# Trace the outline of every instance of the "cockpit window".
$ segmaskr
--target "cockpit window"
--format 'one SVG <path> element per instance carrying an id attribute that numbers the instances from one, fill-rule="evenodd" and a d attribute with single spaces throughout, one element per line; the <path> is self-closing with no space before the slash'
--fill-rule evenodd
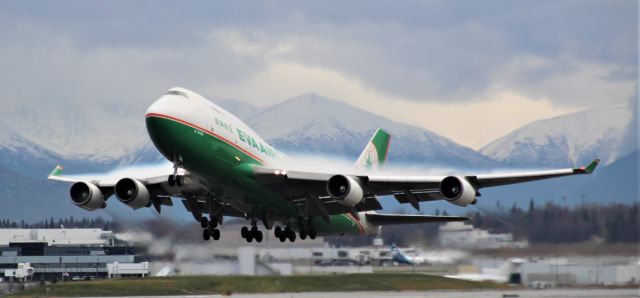
<path id="1" fill-rule="evenodd" d="M 166 93 L 169 95 L 176 95 L 181 96 L 187 98 L 188 98 L 187 94 L 184 92 L 176 90 L 171 90 Z"/>

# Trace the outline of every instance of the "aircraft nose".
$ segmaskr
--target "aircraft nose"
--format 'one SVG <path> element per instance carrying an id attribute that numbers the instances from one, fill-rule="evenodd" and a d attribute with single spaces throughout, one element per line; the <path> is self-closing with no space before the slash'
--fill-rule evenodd
<path id="1" fill-rule="evenodd" d="M 155 115 L 175 116 L 174 114 L 178 113 L 179 114 L 182 109 L 186 109 L 187 104 L 189 101 L 189 97 L 188 93 L 186 89 L 178 88 L 172 88 L 165 94 L 159 98 L 153 103 L 149 107 L 146 112 L 146 116 Z"/>
<path id="2" fill-rule="evenodd" d="M 171 112 L 170 111 L 168 100 L 169 101 L 166 95 L 165 95 L 161 97 L 160 97 L 149 106 L 146 112 L 146 116 L 160 115 L 164 115 Z"/>
<path id="3" fill-rule="evenodd" d="M 145 119 L 148 135 L 156 147 L 167 159 L 171 160 L 171 156 L 177 152 L 176 144 L 180 144 L 184 135 L 185 127 L 181 124 L 192 122 L 193 115 L 197 115 L 198 107 L 198 103 L 190 98 L 187 89 L 177 88 L 173 88 L 150 105 L 146 112 Z"/>

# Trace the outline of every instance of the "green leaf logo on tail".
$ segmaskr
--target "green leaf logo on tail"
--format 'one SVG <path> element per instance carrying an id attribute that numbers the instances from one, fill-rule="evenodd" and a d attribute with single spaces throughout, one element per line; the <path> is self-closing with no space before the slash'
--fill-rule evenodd
<path id="1" fill-rule="evenodd" d="M 373 165 L 371 158 L 371 154 L 368 150 L 367 152 L 367 156 L 365 160 L 365 166 L 367 169 L 371 169 Z"/>
<path id="2" fill-rule="evenodd" d="M 357 160 L 354 165 L 354 168 L 359 169 L 377 169 L 383 166 L 386 160 L 387 156 L 390 139 L 390 135 L 386 132 L 381 129 L 378 129 L 373 136 L 371 140 L 367 144 Z"/>

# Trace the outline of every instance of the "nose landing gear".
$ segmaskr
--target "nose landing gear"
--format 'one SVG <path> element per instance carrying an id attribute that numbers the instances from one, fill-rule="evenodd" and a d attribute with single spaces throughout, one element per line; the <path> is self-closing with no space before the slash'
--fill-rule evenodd
<path id="1" fill-rule="evenodd" d="M 173 163 L 173 167 L 174 169 L 173 174 L 168 176 L 168 180 L 167 182 L 170 187 L 176 186 L 180 186 L 179 187 L 184 185 L 184 175 L 177 173 L 180 171 L 178 171 L 181 167 L 182 163 L 182 159 L 180 156 L 176 157 L 177 155 L 173 155 L 169 156 L 171 157 Z"/>
<path id="2" fill-rule="evenodd" d="M 184 176 L 182 175 L 169 175 L 168 178 L 168 185 L 172 187 L 175 186 L 179 186 L 179 187 L 184 185 Z"/>

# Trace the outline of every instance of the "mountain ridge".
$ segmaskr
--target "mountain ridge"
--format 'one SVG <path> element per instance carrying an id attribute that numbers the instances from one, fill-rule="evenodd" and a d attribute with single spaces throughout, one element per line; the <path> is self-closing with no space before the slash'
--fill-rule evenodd
<path id="1" fill-rule="evenodd" d="M 291 151 L 307 153 L 326 153 L 352 157 L 359 153 L 377 128 L 381 128 L 390 133 L 392 137 L 389 160 L 400 162 L 423 162 L 440 165 L 450 163 L 460 167 L 496 165 L 497 163 L 470 148 L 466 147 L 426 129 L 397 122 L 334 99 L 327 98 L 314 93 L 309 93 L 295 97 L 262 110 L 247 119 L 247 124 L 275 147 L 286 152 Z M 295 125 L 284 125 L 280 123 L 295 123 Z M 331 146 L 330 151 L 327 146 Z"/>
<path id="2" fill-rule="evenodd" d="M 523 126 L 504 136 L 491 142 L 478 151 L 493 159 L 503 162 L 508 165 L 523 166 L 547 166 L 551 167 L 564 166 L 575 166 L 583 164 L 597 157 L 601 159 L 605 165 L 611 164 L 618 158 L 628 152 L 620 152 L 620 147 L 624 141 L 625 134 L 630 127 L 632 116 L 630 109 L 623 107 L 592 110 L 588 110 L 535 121 Z"/>
<path id="3" fill-rule="evenodd" d="M 456 168 L 471 172 L 480 169 L 487 170 L 506 167 L 520 168 L 531 166 L 537 168 L 566 167 L 575 162 L 568 157 L 567 146 L 551 146 L 541 155 L 534 155 L 523 162 L 516 160 L 495 160 L 472 149 L 461 145 L 428 130 L 394 121 L 340 101 L 312 93 L 300 95 L 268 107 L 258 107 L 236 100 L 220 99 L 215 102 L 244 121 L 273 146 L 286 152 L 322 154 L 355 159 L 377 128 L 383 128 L 392 134 L 389 162 L 396 165 Z M 70 203 L 67 197 L 68 185 L 46 181 L 46 176 L 56 164 L 63 164 L 69 173 L 106 172 L 118 167 L 135 164 L 166 162 L 146 135 L 138 137 L 135 149 L 114 158 L 98 154 L 64 155 L 31 141 L 29 136 L 25 136 L 0 120 L 0 170 L 5 174 L 0 176 L 0 183 L 11 186 L 0 192 L 0 200 L 5 206 L 0 212 L 0 218 L 21 215 L 11 211 L 20 209 L 25 202 L 39 206 L 46 204 L 47 208 L 34 213 L 33 217 L 76 215 L 83 211 Z M 620 162 L 616 163 L 616 158 L 623 158 L 619 155 L 610 163 L 615 170 L 607 170 L 606 163 L 586 180 L 582 177 L 570 177 L 560 181 L 545 181 L 494 189 L 481 190 L 484 196 L 479 200 L 484 207 L 496 200 L 504 202 L 515 202 L 532 197 L 547 199 L 556 199 L 563 194 L 572 195 L 582 191 L 593 192 L 599 198 L 628 200 L 635 190 L 631 189 L 616 192 L 617 186 L 612 181 L 631 181 L 639 175 Z M 621 123 L 615 122 L 613 134 L 605 128 L 597 128 L 598 134 L 583 134 L 589 136 L 613 135 L 617 137 L 610 140 L 586 140 L 587 145 L 594 145 L 598 148 L 614 150 L 616 146 L 598 147 L 599 143 L 622 143 Z M 87 216 L 121 213 L 129 211 L 115 200 L 108 209 L 97 213 L 81 213 Z M 432 209 L 444 204 L 450 212 L 459 212 L 464 210 L 444 202 L 434 202 L 425 207 Z M 592 185 L 613 185 L 609 191 L 599 192 L 584 187 L 586 181 Z M 570 115 L 543 120 L 539 123 L 579 119 Z M 140 123 L 141 127 L 131 127 L 133 136 L 144 130 L 143 120 L 126 123 Z M 96 144 L 120 137 L 111 135 L 102 139 L 92 140 L 92 148 L 96 148 Z M 61 133 L 72 142 L 73 130 Z M 591 160 L 595 151 L 590 151 L 583 159 Z M 527 126 L 523 126 L 510 134 L 522 133 Z M 595 121 L 600 125 L 611 125 L 608 121 Z M 579 166 L 585 164 L 580 157 L 576 159 Z M 567 126 L 580 128 L 582 124 Z M 393 208 L 386 203 L 382 204 L 387 208 Z M 543 128 L 543 132 L 554 131 Z M 72 125 L 59 128 L 76 127 Z M 549 142 L 553 145 L 562 144 Z"/>

